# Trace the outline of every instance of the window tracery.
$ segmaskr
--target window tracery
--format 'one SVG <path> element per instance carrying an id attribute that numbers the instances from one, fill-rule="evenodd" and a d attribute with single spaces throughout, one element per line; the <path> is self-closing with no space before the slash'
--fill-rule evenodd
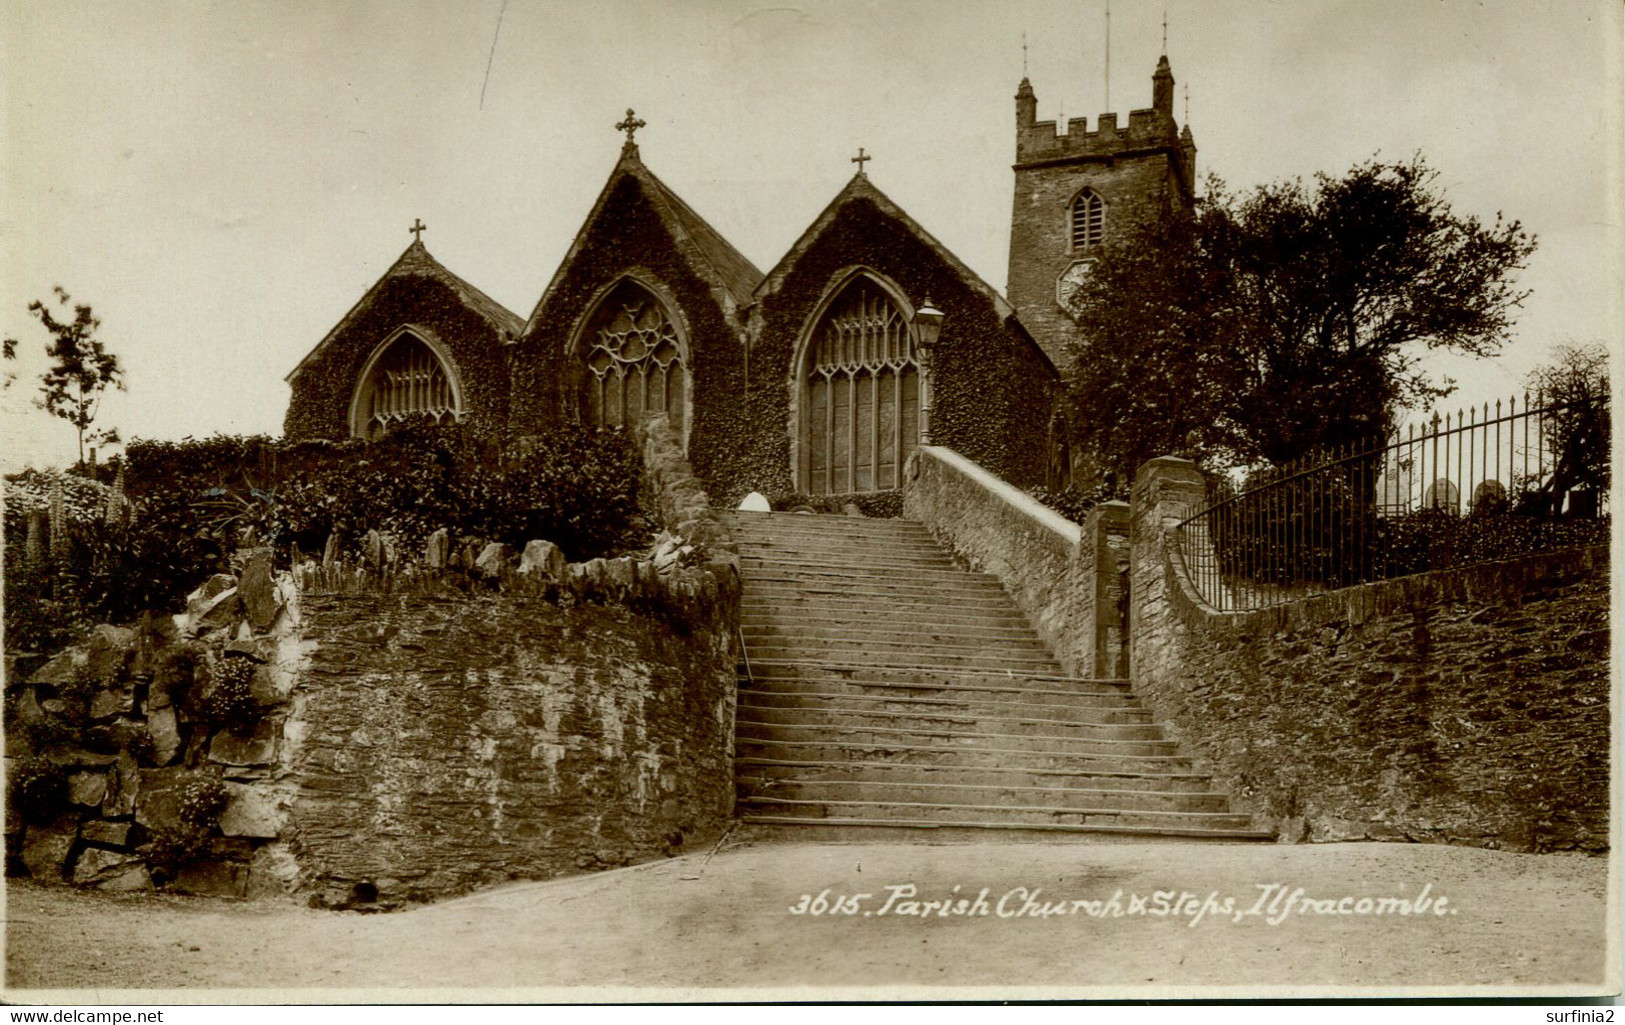
<path id="1" fill-rule="evenodd" d="M 686 412 L 684 347 L 677 327 L 664 305 L 653 293 L 629 280 L 619 286 L 603 301 L 584 338 L 583 347 L 587 370 L 587 405 L 591 422 L 597 426 L 631 426 L 648 414 L 664 412 L 682 437 Z"/>
<path id="2" fill-rule="evenodd" d="M 369 438 L 377 437 L 396 423 L 423 418 L 438 424 L 453 422 L 461 416 L 457 392 L 443 362 L 421 338 L 405 331 L 374 361 L 361 385 L 357 434 Z"/>
<path id="3" fill-rule="evenodd" d="M 809 494 L 839 494 L 900 488 L 902 467 L 919 442 L 920 371 L 908 322 L 901 310 L 875 282 L 863 279 L 853 282 L 826 311 L 815 330 L 807 363 L 804 480 Z"/>

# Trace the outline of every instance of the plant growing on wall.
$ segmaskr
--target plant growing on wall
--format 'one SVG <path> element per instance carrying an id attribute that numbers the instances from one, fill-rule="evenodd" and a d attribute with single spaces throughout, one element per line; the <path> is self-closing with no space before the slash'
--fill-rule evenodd
<path id="1" fill-rule="evenodd" d="M 229 792 L 221 778 L 205 771 L 196 771 L 180 788 L 176 796 L 177 813 L 175 824 L 153 830 L 149 840 L 141 849 L 144 858 L 154 871 L 169 875 L 201 856 L 207 849 L 211 835 L 229 801 Z"/>
<path id="2" fill-rule="evenodd" d="M 8 802 L 28 823 L 42 824 L 50 821 L 68 808 L 68 782 L 65 770 L 42 757 L 33 757 L 20 760 L 10 772 Z"/>

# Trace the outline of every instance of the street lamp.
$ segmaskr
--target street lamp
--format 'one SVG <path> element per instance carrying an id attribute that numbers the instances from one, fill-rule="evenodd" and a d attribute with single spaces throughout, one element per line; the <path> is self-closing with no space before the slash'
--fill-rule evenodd
<path id="1" fill-rule="evenodd" d="M 932 443 L 930 420 L 932 409 L 930 379 L 930 362 L 933 348 L 938 340 L 944 315 L 942 311 L 934 307 L 928 296 L 923 305 L 916 310 L 912 322 L 915 332 L 916 350 L 921 371 L 921 396 L 920 427 L 921 444 L 928 445 Z"/>

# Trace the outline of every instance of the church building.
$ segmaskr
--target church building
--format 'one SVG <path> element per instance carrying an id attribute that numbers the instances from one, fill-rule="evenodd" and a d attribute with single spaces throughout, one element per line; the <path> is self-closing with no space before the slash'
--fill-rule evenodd
<path id="1" fill-rule="evenodd" d="M 418 234 L 399 259 L 288 375 L 292 393 L 284 430 L 289 439 L 373 437 L 406 418 L 456 421 L 491 439 L 522 438 L 569 419 L 609 426 L 633 424 L 650 413 L 667 413 L 713 499 L 731 504 L 750 491 L 840 496 L 898 490 L 911 452 L 923 444 L 946 445 L 1020 487 L 1055 481 L 1060 388 L 1075 328 L 1063 309 L 1066 297 L 1111 235 L 1133 222 L 1192 202 L 1195 145 L 1172 119 L 1173 78 L 1165 56 L 1153 76 L 1153 107 L 1132 112 L 1123 129 L 1106 113 L 1091 133 L 1083 120 L 1037 122 L 1035 93 L 1025 77 L 1017 91 L 1015 187 L 1007 294 L 991 287 L 871 182 L 859 152 L 858 171 L 773 267 L 763 274 L 643 163 L 633 134 L 643 124 L 628 110 L 621 155 L 576 237 L 527 319 L 512 313 L 433 259 Z"/>

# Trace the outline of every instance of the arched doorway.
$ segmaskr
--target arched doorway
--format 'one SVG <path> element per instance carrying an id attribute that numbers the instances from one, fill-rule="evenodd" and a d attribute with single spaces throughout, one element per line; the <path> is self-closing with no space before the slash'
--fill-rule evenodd
<path id="1" fill-rule="evenodd" d="M 449 361 L 417 330 L 404 327 L 379 346 L 364 368 L 352 398 L 350 422 L 352 436 L 375 439 L 394 425 L 407 422 L 450 423 L 460 419 L 463 411 L 461 383 Z"/>
<path id="2" fill-rule="evenodd" d="M 803 491 L 817 495 L 890 490 L 901 486 L 903 465 L 920 443 L 921 375 L 908 315 L 890 290 L 868 274 L 857 274 L 827 304 L 806 341 L 801 362 L 798 475 Z"/>
<path id="3" fill-rule="evenodd" d="M 576 350 L 585 367 L 583 409 L 586 420 L 597 426 L 632 426 L 651 413 L 666 413 L 679 437 L 686 438 L 688 397 L 687 348 L 680 325 L 665 303 L 653 291 L 629 277 L 612 288 L 599 304 L 578 339 Z"/>

